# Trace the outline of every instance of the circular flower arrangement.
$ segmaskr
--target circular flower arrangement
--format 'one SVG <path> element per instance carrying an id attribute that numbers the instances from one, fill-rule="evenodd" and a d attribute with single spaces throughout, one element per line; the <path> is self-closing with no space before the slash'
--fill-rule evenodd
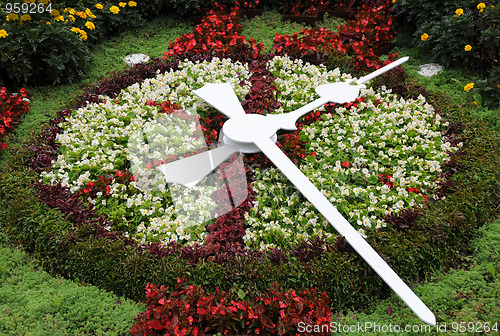
<path id="1" fill-rule="evenodd" d="M 168 106 L 181 106 L 204 119 L 218 112 L 191 93 L 206 83 L 230 83 L 239 99 L 243 100 L 250 87 L 248 65 L 216 58 L 209 62 L 182 62 L 178 69 L 124 89 L 115 99 L 104 97 L 105 103 L 91 104 L 74 112 L 61 126 L 65 129 L 56 139 L 61 144 L 60 153 L 51 171 L 42 173 L 44 183 L 61 183 L 74 193 L 81 192 L 101 213 L 113 219 L 112 229 L 121 231 L 143 242 L 177 242 L 185 244 L 204 243 L 207 235 L 204 224 L 196 225 L 179 214 L 172 200 L 173 190 L 170 186 L 153 192 L 139 188 L 138 181 L 129 173 L 131 156 L 128 146 L 129 140 L 149 122 L 160 117 Z M 443 140 L 441 130 L 446 125 L 422 96 L 415 100 L 404 100 L 382 88 L 377 91 L 366 89 L 355 103 L 324 106 L 318 110 L 321 116 L 317 121 L 302 128 L 299 135 L 307 144 L 306 151 L 310 155 L 298 166 L 360 233 L 365 236 L 367 228 L 374 229 L 385 226 L 384 217 L 391 213 L 421 205 L 434 194 L 442 165 L 457 148 Z M 277 169 L 257 169 L 253 171 L 255 179 L 251 185 L 255 195 L 254 206 L 245 215 L 247 228 L 244 240 L 248 245 L 260 248 L 289 245 L 316 236 L 322 236 L 328 241 L 335 240 L 337 233 L 285 178 Z M 283 105 L 272 113 L 286 113 L 298 108 L 317 98 L 314 88 L 323 84 L 351 79 L 350 75 L 284 57 L 277 56 L 266 63 L 269 70 L 276 78 L 277 100 Z M 164 145 L 166 154 L 194 151 L 204 146 L 203 141 L 184 136 L 187 130 L 194 132 L 197 126 L 195 121 L 188 119 L 185 123 L 173 126 L 167 131 L 171 146 Z M 211 209 L 212 199 L 193 199 L 192 203 L 204 203 Z M 210 217 L 201 213 L 198 222 Z"/>

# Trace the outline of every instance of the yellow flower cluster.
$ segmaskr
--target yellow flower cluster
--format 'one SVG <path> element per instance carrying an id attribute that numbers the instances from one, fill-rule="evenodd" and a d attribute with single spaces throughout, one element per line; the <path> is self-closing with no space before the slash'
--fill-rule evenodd
<path id="1" fill-rule="evenodd" d="M 32 20 L 31 19 L 31 16 L 27 14 L 23 15 L 20 18 L 20 22 L 22 23 L 28 21 Z"/>
<path id="2" fill-rule="evenodd" d="M 54 22 L 75 22 L 79 18 L 87 21 L 84 24 L 85 28 L 89 30 L 93 30 L 97 28 L 91 20 L 97 18 L 88 7 L 83 11 L 78 11 L 71 7 L 67 7 L 63 9 L 52 9 L 50 12 Z M 21 16 L 15 13 L 10 13 L 6 15 L 6 21 L 17 21 L 21 24 L 33 20 L 31 16 L 27 14 Z M 137 2 L 131 0 L 127 2 L 119 2 L 118 6 L 114 5 L 109 8 L 110 12 L 117 15 L 120 11 L 120 7 L 124 8 L 128 5 L 130 7 L 137 7 Z M 81 39 L 85 41 L 89 38 L 86 31 L 77 27 L 72 27 L 70 30 L 78 34 Z M 39 3 L 45 5 L 51 4 L 51 0 L 22 0 L 26 3 Z M 2 29 L 0 32 L 0 38 L 4 38 L 9 35 L 6 30 Z M 104 6 L 100 3 L 96 3 L 94 7 L 98 10 L 104 9 Z M 39 20 L 43 24 L 51 25 L 51 21 Z"/>
<path id="3" fill-rule="evenodd" d="M 479 3 L 477 6 L 477 10 L 478 9 L 480 13 L 482 13 L 486 7 L 487 6 L 483 3 Z"/>
<path id="4" fill-rule="evenodd" d="M 86 13 L 88 17 L 92 18 L 96 18 L 96 17 L 91 11 L 89 8 L 86 8 L 85 13 Z"/>
<path id="5" fill-rule="evenodd" d="M 19 19 L 19 18 L 18 14 L 13 13 L 9 13 L 6 17 L 6 20 L 9 21 L 15 21 Z"/>
<path id="6" fill-rule="evenodd" d="M 426 41 L 429 37 L 430 36 L 426 33 L 425 33 L 421 35 L 421 39 L 422 41 Z"/>
<path id="7" fill-rule="evenodd" d="M 90 30 L 96 29 L 95 28 L 95 24 L 93 22 L 89 21 L 88 20 L 85 24 L 85 27 Z"/>
<path id="8" fill-rule="evenodd" d="M 464 48 L 465 51 L 471 51 L 472 50 L 472 46 L 470 45 L 466 45 Z"/>
<path id="9" fill-rule="evenodd" d="M 81 18 L 84 19 L 88 18 L 87 17 L 87 14 L 85 12 L 79 11 L 80 12 L 76 12 L 76 15 Z"/>
<path id="10" fill-rule="evenodd" d="M 75 15 L 76 13 L 76 11 L 72 8 L 67 7 L 67 8 L 64 9 L 64 12 L 66 12 L 70 14 L 71 15 Z"/>
<path id="11" fill-rule="evenodd" d="M 469 91 L 474 87 L 474 83 L 469 83 L 464 87 L 464 91 L 468 92 Z"/>
<path id="12" fill-rule="evenodd" d="M 73 27 L 72 29 L 71 27 L 71 31 L 75 32 L 75 33 L 79 34 L 79 36 L 82 40 L 86 41 L 88 37 L 87 33 L 83 30 L 79 28 L 75 27 Z"/>
<path id="13" fill-rule="evenodd" d="M 456 10 L 455 13 L 456 15 L 460 16 L 464 14 L 464 13 L 463 9 L 460 8 Z"/>

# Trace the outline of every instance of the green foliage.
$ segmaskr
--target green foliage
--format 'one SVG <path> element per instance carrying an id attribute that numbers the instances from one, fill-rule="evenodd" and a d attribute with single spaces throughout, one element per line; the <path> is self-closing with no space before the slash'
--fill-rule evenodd
<path id="1" fill-rule="evenodd" d="M 7 29 L 9 36 L 0 40 L 0 75 L 6 85 L 15 87 L 27 82 L 42 84 L 44 83 L 71 82 L 81 77 L 87 67 L 90 60 L 90 53 L 84 41 L 77 37 L 75 33 L 69 30 L 66 26 L 57 24 L 52 25 L 38 24 L 26 24 L 22 26 L 12 25 Z"/>
<path id="2" fill-rule="evenodd" d="M 54 278 L 41 269 L 41 265 L 22 252 L 5 247 L 5 238 L 2 234 L 2 242 L 0 246 L 0 334 L 6 335 L 125 335 L 133 324 L 133 319 L 141 309 L 137 304 L 110 294 L 93 286 L 83 286 L 61 278 Z"/>
<path id="3" fill-rule="evenodd" d="M 445 66 L 455 66 L 475 70 L 484 78 L 476 84 L 474 100 L 479 104 L 483 104 L 492 108 L 498 108 L 500 92 L 499 82 L 500 26 L 500 4 L 496 1 L 488 1 L 482 2 L 469 0 L 453 1 L 436 1 L 432 0 L 420 1 L 409 1 L 403 0 L 395 3 L 400 23 L 408 33 L 412 35 L 411 44 L 416 44 L 431 55 L 433 60 Z M 421 38 L 426 33 L 428 38 Z M 414 26 L 409 28 L 408 23 Z"/>
<path id="4" fill-rule="evenodd" d="M 126 7 L 116 6 L 111 3 L 105 3 L 101 9 L 97 8 L 92 4 L 91 9 L 81 2 L 73 7 L 62 7 L 63 4 L 48 4 L 44 6 L 38 6 L 35 12 L 7 13 L 2 2 L 0 12 L 1 22 L 0 29 L 6 32 L 0 40 L 0 84 L 7 86 L 12 89 L 25 84 L 38 85 L 74 82 L 83 76 L 90 61 L 90 54 L 89 45 L 118 32 L 141 24 L 139 15 L 130 2 L 124 3 Z M 7 1 L 6 3 L 12 6 L 20 1 Z"/>

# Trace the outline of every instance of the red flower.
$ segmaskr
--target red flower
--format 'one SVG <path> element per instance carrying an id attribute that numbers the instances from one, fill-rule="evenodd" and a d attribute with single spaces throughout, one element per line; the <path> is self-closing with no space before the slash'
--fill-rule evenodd
<path id="1" fill-rule="evenodd" d="M 351 164 L 351 163 L 347 161 L 343 161 L 342 163 L 342 167 L 347 168 L 349 168 Z"/>

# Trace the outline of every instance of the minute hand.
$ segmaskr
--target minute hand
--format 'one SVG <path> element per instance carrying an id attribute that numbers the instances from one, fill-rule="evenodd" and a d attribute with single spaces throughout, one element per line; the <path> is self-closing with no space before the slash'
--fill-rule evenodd
<path id="1" fill-rule="evenodd" d="M 360 90 L 366 88 L 365 83 L 374 78 L 398 66 L 407 61 L 410 57 L 403 57 L 365 76 L 358 79 L 357 81 L 353 80 L 346 82 L 339 82 L 329 83 L 316 87 L 315 91 L 321 97 L 298 109 L 288 113 L 280 114 L 273 114 L 267 115 L 268 119 L 272 120 L 276 126 L 276 130 L 297 130 L 295 124 L 300 117 L 327 103 L 338 103 L 340 104 L 353 101 L 359 96 Z"/>
<path id="2" fill-rule="evenodd" d="M 260 138 L 253 143 L 262 151 L 315 207 L 346 240 L 380 277 L 391 287 L 419 318 L 428 324 L 435 325 L 436 321 L 435 317 L 429 309 L 388 265 L 337 210 L 319 190 L 314 185 L 288 158 L 269 138 Z"/>

